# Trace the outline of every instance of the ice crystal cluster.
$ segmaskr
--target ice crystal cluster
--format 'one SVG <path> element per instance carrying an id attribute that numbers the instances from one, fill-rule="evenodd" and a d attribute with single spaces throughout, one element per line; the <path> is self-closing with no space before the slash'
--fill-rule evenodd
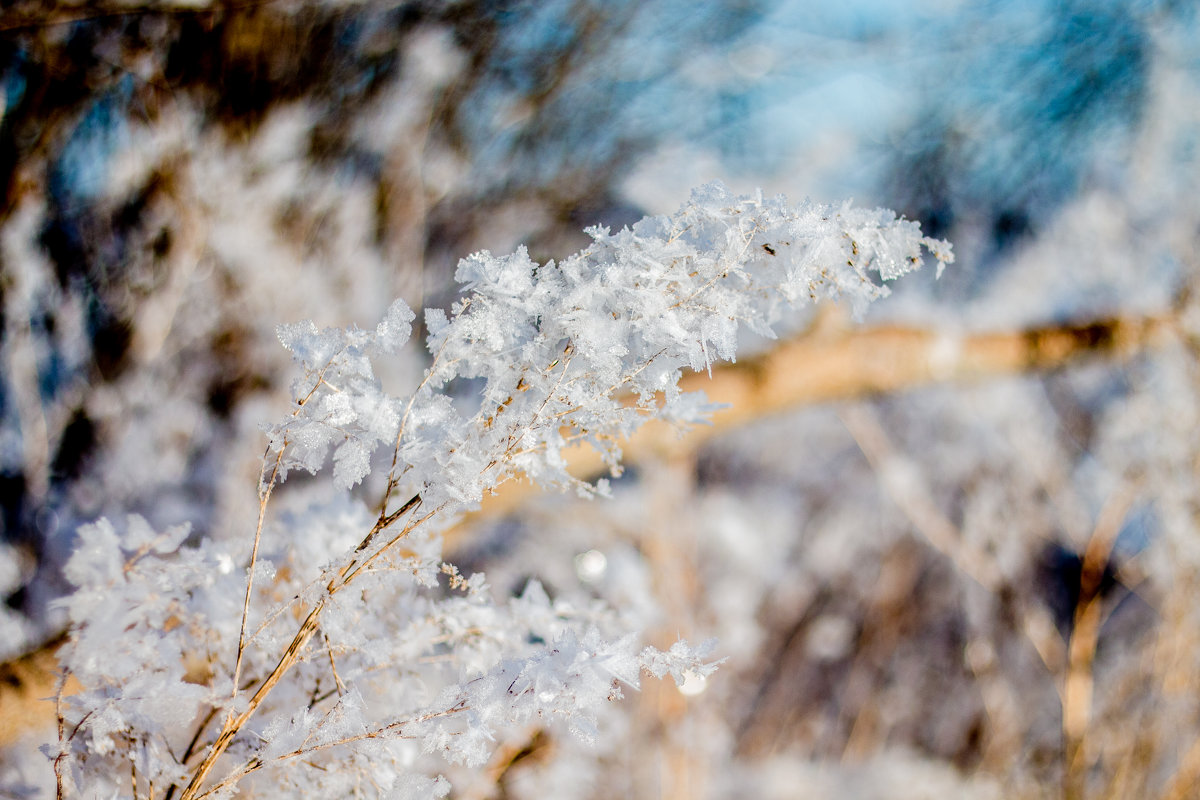
<path id="1" fill-rule="evenodd" d="M 291 415 L 270 427 L 259 487 L 260 508 L 242 540 L 188 542 L 186 527 L 158 533 L 138 517 L 86 526 L 66 572 L 77 591 L 64 601 L 71 623 L 70 643 L 61 652 L 65 690 L 59 694 L 59 742 L 47 747 L 63 797 L 179 798 L 254 796 L 433 798 L 447 795 L 446 765 L 483 766 L 503 729 L 534 725 L 596 738 L 598 712 L 647 674 L 682 682 L 714 671 L 713 645 L 678 642 L 666 652 L 642 646 L 617 609 L 559 603 L 532 579 L 518 597 L 496 597 L 481 574 L 465 576 L 441 558 L 441 534 L 489 493 L 515 477 L 588 495 L 607 495 L 607 483 L 570 474 L 562 452 L 573 446 L 599 449 L 613 474 L 620 472 L 620 441 L 652 417 L 684 425 L 704 421 L 705 399 L 678 390 L 680 374 L 734 358 L 740 326 L 766 337 L 789 309 L 822 298 L 845 299 L 857 310 L 888 292 L 884 283 L 920 266 L 927 250 L 942 265 L 953 258 L 949 247 L 893 213 L 742 196 L 710 184 L 672 216 L 648 218 L 617 233 L 593 227 L 590 246 L 561 262 L 533 263 L 524 249 L 503 257 L 477 252 L 458 264 L 462 296 L 448 311 L 426 310 L 430 363 L 418 385 L 399 395 L 384 390 L 374 367 L 406 344 L 415 315 L 399 300 L 373 330 L 318 330 L 311 322 L 283 325 L 278 335 L 300 366 Z M 270 513 L 271 492 L 295 469 L 316 473 L 331 461 L 335 494 L 298 513 Z M 466 401 L 452 387 L 477 389 Z"/>

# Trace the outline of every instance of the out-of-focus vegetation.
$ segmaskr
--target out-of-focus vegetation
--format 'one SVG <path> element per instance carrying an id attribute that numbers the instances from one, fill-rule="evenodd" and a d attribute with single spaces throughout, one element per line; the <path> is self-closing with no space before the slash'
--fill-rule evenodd
<path id="1" fill-rule="evenodd" d="M 935 344 L 918 352 L 935 387 L 864 384 L 870 399 L 785 412 L 712 436 L 699 448 L 646 455 L 604 504 L 537 498 L 461 531 L 460 558 L 506 592 L 536 572 L 551 592 L 637 608 L 665 637 L 718 635 L 732 660 L 694 699 L 651 687 L 599 750 L 529 729 L 462 796 L 1190 797 L 1200 774 L 1198 574 L 1196 469 L 1200 459 L 1194 295 L 1200 218 L 1200 19 L 1184 2 L 887 3 L 549 2 L 10 4 L 0 14 L 0 503 L 3 507 L 3 636 L 12 657 L 58 634 L 59 572 L 78 525 L 104 514 L 142 513 L 157 527 L 190 520 L 197 536 L 246 536 L 264 423 L 275 416 L 290 376 L 273 326 L 305 317 L 336 325 L 373 322 L 397 294 L 416 308 L 443 304 L 453 263 L 478 247 L 504 253 L 523 242 L 538 261 L 576 249 L 583 224 L 621 224 L 677 206 L 689 186 L 708 180 L 896 208 L 955 244 L 959 262 L 941 278 L 904 287 L 868 320 L 916 327 Z M 1031 357 L 1017 378 L 949 368 L 979 333 Z M 0 766 L 10 793 L 46 781 L 47 764 L 17 748 Z M 1041 332 L 1059 326 L 1096 357 L 1078 363 L 1037 356 Z M 1111 346 L 1112 319 L 1155 324 L 1134 347 Z M 832 379 L 810 356 L 776 368 L 813 384 Z M 827 318 L 804 340 L 815 349 L 840 335 Z M 424 368 L 415 353 L 384 379 L 398 381 Z M 862 375 L 891 368 L 853 348 Z"/>

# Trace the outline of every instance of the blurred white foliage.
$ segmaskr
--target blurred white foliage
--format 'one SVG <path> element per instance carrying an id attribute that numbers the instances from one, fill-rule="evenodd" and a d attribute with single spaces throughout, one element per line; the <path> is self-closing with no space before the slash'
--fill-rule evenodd
<path id="1" fill-rule="evenodd" d="M 71 621 L 70 641 L 59 657 L 82 688 L 60 701 L 60 740 L 47 748 L 65 796 L 131 797 L 164 792 L 170 797 L 317 796 L 444 797 L 446 765 L 482 766 L 507 730 L 533 723 L 566 729 L 585 742 L 596 739 L 603 710 L 645 672 L 693 688 L 714 670 L 711 641 L 697 647 L 679 639 L 665 651 L 643 646 L 618 607 L 553 600 L 536 580 L 508 601 L 495 598 L 481 574 L 466 576 L 442 561 L 440 532 L 487 493 L 521 474 L 543 485 L 606 495 L 608 482 L 586 483 L 568 473 L 560 451 L 582 440 L 601 451 L 614 474 L 620 472 L 618 440 L 654 416 L 685 424 L 703 421 L 704 403 L 676 387 L 684 367 L 700 371 L 733 357 L 739 323 L 766 337 L 788 308 L 822 297 L 846 298 L 856 310 L 888 291 L 869 271 L 888 281 L 920 266 L 926 249 L 942 264 L 952 259 L 948 243 L 922 237 L 918 227 L 889 213 L 734 195 L 710 184 L 673 216 L 650 218 L 618 233 L 591 228 L 592 245 L 559 263 L 534 264 L 523 249 L 503 258 L 480 252 L 461 261 L 457 275 L 465 294 L 449 311 L 427 311 L 431 365 L 408 397 L 393 397 L 376 380 L 376 365 L 407 340 L 413 314 L 398 300 L 374 331 L 326 329 L 305 322 L 280 327 L 280 338 L 302 367 L 291 415 L 271 428 L 259 489 L 264 519 L 272 491 L 291 469 L 319 470 L 333 447 L 333 483 L 344 491 L 368 476 L 378 447 L 393 444 L 378 514 L 342 492 L 301 512 L 268 519 L 251 542 L 221 537 L 185 546 L 186 527 L 158 533 L 141 517 L 130 516 L 122 528 L 106 520 L 85 527 L 66 571 L 77 592 L 61 602 Z M 456 379 L 479 379 L 478 405 L 464 410 L 443 392 Z M 604 579 L 639 578 L 615 549 Z"/>
<path id="2" fill-rule="evenodd" d="M 254 501 L 255 454 L 239 453 L 235 443 L 252 437 L 265 415 L 274 416 L 280 407 L 260 391 L 287 372 L 286 354 L 273 344 L 270 330 L 279 320 L 308 315 L 322 324 L 343 323 L 357 315 L 381 313 L 396 292 L 414 301 L 422 292 L 411 258 L 397 269 L 398 254 L 380 250 L 375 225 L 376 187 L 368 181 L 312 163 L 309 152 L 314 113 L 302 103 L 273 108 L 255 133 L 236 143 L 209 124 L 187 96 L 177 96 L 150 122 L 128 124 L 95 202 L 99 215 L 146 197 L 145 225 L 131 235 L 120 264 L 121 286 L 107 296 L 114 317 L 128 322 L 129 345 L 124 364 L 97 379 L 102 346 L 94 337 L 94 288 L 81 280 L 63 281 L 40 241 L 49 219 L 45 195 L 34 190 L 23 194 L 0 230 L 6 280 L 6 312 L 0 366 L 14 391 L 0 429 L 0 459 L 7 469 L 27 475 L 30 496 L 52 508 L 38 519 L 38 534 L 45 538 L 44 572 L 68 556 L 75 526 L 99 516 L 133 509 L 160 525 L 193 518 L 200 534 L 221 536 Z M 98 442 L 71 481 L 57 481 L 53 462 L 73 415 L 86 416 Z M 44 610 L 25 633 L 4 639 L 3 652 L 17 654 L 61 627 L 61 615 Z M 427 96 L 454 65 L 449 55 L 438 72 L 397 82 L 396 93 Z M 419 355 L 408 353 L 385 364 L 383 379 L 400 380 L 420 372 Z M 30 575 L 34 609 L 62 591 L 49 578 Z M 220 386 L 235 386 L 236 399 L 226 413 L 209 405 Z M 423 225 L 422 219 L 390 220 L 389 230 L 399 237 Z M 410 105 L 392 114 L 412 131 L 423 122 Z M 407 147 L 390 146 L 392 158 L 414 158 Z M 48 375 L 61 383 L 51 392 L 37 391 Z M 158 253 L 151 243 L 159 233 L 170 246 Z"/>
<path id="3" fill-rule="evenodd" d="M 732 770 L 722 775 L 720 792 L 729 792 L 736 786 L 751 780 L 759 791 L 756 796 L 767 800 L 821 800 L 838 797 L 853 798 L 857 800 L 935 800 L 952 797 L 962 800 L 998 800 L 1006 795 L 999 783 L 986 777 L 964 778 L 951 767 L 930 762 L 919 755 L 901 750 L 881 754 L 868 764 L 830 764 L 824 761 L 807 763 L 787 758 L 771 759 L 755 763 L 753 767 Z"/>

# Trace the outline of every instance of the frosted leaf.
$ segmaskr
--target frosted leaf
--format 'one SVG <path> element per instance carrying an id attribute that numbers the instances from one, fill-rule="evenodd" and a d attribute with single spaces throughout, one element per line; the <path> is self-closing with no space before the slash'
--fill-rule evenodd
<path id="1" fill-rule="evenodd" d="M 668 674 L 675 680 L 677 686 L 683 686 L 690 676 L 706 677 L 712 674 L 725 659 L 711 662 L 704 661 L 715 648 L 717 641 L 710 639 L 697 646 L 693 646 L 681 639 L 674 643 L 666 653 L 651 647 L 645 648 L 639 658 L 642 668 L 654 676 L 660 678 Z"/>
<path id="2" fill-rule="evenodd" d="M 263 760 L 277 759 L 291 752 L 302 749 L 309 741 L 319 717 L 307 708 L 301 708 L 290 716 L 276 716 L 259 736 L 266 743 L 257 756 Z"/>
<path id="3" fill-rule="evenodd" d="M 203 687 L 185 682 L 181 677 L 169 681 L 162 672 L 157 674 L 142 672 L 127 682 L 121 689 L 127 697 L 126 712 L 136 728 L 144 731 L 159 730 L 168 731 L 182 729 L 195 718 L 201 706 L 208 697 L 208 691 Z"/>
<path id="4" fill-rule="evenodd" d="M 154 538 L 151 548 L 153 552 L 164 555 L 178 550 L 191 533 L 191 523 L 184 523 L 169 528 Z"/>
<path id="5" fill-rule="evenodd" d="M 397 779 L 386 796 L 387 800 L 439 800 L 447 796 L 451 789 L 450 783 L 441 775 L 432 778 L 416 773 L 409 773 Z"/>
<path id="6" fill-rule="evenodd" d="M 370 472 L 370 452 L 364 444 L 356 440 L 348 440 L 336 450 L 333 458 L 334 462 L 333 479 L 335 486 L 341 489 L 348 489 L 363 479 Z"/>
<path id="7" fill-rule="evenodd" d="M 280 325 L 276 328 L 277 335 L 282 345 L 291 352 L 300 364 L 315 365 L 329 360 L 336 346 L 336 339 L 329 335 L 322 336 L 313 322 L 308 319 L 300 322 Z"/>
<path id="8" fill-rule="evenodd" d="M 335 706 L 322 721 L 314 739 L 317 744 L 327 744 L 340 741 L 365 732 L 367 728 L 366 719 L 367 711 L 363 697 L 357 689 L 351 689 L 339 698 Z"/>
<path id="9" fill-rule="evenodd" d="M 124 560 L 119 546 L 120 540 L 111 522 L 106 517 L 79 528 L 76 548 L 64 568 L 64 576 L 77 587 L 84 587 L 102 585 L 114 580 L 119 576 Z"/>
<path id="10" fill-rule="evenodd" d="M 398 351 L 409 339 L 415 314 L 402 299 L 397 299 L 390 306 L 384 318 L 376 327 L 374 345 L 380 352 L 389 353 Z"/>
<path id="11" fill-rule="evenodd" d="M 123 548 L 128 551 L 137 551 L 143 548 L 149 549 L 157 537 L 149 523 L 139 515 L 130 515 L 127 517 L 126 530 L 121 538 Z"/>
<path id="12" fill-rule="evenodd" d="M 347 426 L 354 422 L 356 417 L 353 398 L 346 394 L 339 393 L 323 396 L 319 404 L 321 421 L 327 425 L 334 428 Z"/>
<path id="13" fill-rule="evenodd" d="M 482 572 L 473 573 L 465 582 L 464 588 L 468 595 L 472 597 L 483 597 L 490 588 L 487 583 L 486 578 L 486 574 Z"/>
<path id="14" fill-rule="evenodd" d="M 446 327 L 449 323 L 444 310 L 437 308 L 429 308 L 425 310 L 425 325 L 431 337 L 440 334 Z"/>
<path id="15" fill-rule="evenodd" d="M 728 408 L 729 404 L 719 403 L 710 403 L 704 391 L 696 391 L 677 395 L 669 399 L 662 407 L 661 414 L 663 419 L 683 425 L 708 424 L 712 413 L 721 409 Z"/>
<path id="16" fill-rule="evenodd" d="M 637 639 L 636 634 L 630 634 L 613 645 L 608 653 L 601 661 L 601 665 L 605 672 L 631 687 L 638 688 L 640 684 L 640 662 L 634 651 Z"/>
<path id="17" fill-rule="evenodd" d="M 401 300 L 395 301 L 372 333 L 354 328 L 318 330 L 310 321 L 280 326 L 277 330 L 281 341 L 305 372 L 293 385 L 295 404 L 292 414 L 282 422 L 266 428 L 272 452 L 284 452 L 279 462 L 281 480 L 294 467 L 315 473 L 323 466 L 330 447 L 339 446 L 335 456 L 335 485 L 346 489 L 363 479 L 370 471 L 370 455 L 378 445 L 394 441 L 400 419 L 399 401 L 384 393 L 375 375 L 369 354 L 385 355 L 398 349 L 410 336 L 413 313 Z"/>

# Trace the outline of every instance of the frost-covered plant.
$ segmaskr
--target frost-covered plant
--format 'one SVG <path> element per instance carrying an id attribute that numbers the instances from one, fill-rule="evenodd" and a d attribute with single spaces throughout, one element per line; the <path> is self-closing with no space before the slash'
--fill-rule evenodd
<path id="1" fill-rule="evenodd" d="M 704 420 L 705 400 L 678 390 L 682 369 L 702 370 L 734 356 L 739 323 L 768 338 L 786 309 L 822 297 L 847 298 L 856 310 L 888 291 L 883 283 L 920 266 L 925 248 L 943 265 L 953 258 L 948 244 L 922 236 L 917 225 L 886 212 L 740 197 L 711 184 L 673 216 L 648 218 L 618 233 L 590 228 L 591 246 L 559 263 L 534 264 L 523 249 L 501 258 L 482 251 L 461 261 L 456 275 L 464 294 L 449 312 L 426 311 L 430 364 L 418 386 L 398 397 L 384 390 L 372 365 L 405 344 L 414 314 L 398 300 L 375 329 L 318 330 L 311 322 L 282 326 L 279 337 L 301 366 L 290 416 L 268 428 L 256 527 L 244 544 L 212 539 L 188 546 L 186 528 L 158 533 L 136 516 L 120 528 L 105 519 L 84 528 L 66 574 L 78 590 L 64 601 L 73 629 L 61 663 L 80 688 L 59 694 L 59 744 L 50 747 L 61 797 L 216 798 L 234 795 L 440 797 L 450 791 L 438 763 L 482 765 L 500 728 L 529 724 L 561 726 L 586 739 L 596 736 L 596 711 L 646 674 L 684 679 L 713 672 L 712 646 L 678 642 L 666 652 L 641 647 L 612 608 L 577 608 L 552 600 L 535 580 L 516 598 L 493 598 L 482 573 L 466 577 L 441 559 L 441 533 L 490 492 L 516 477 L 590 496 L 608 494 L 605 479 L 590 483 L 568 472 L 562 450 L 585 443 L 601 452 L 614 475 L 620 471 L 620 440 L 652 417 L 686 425 Z M 267 517 L 272 491 L 297 467 L 316 473 L 331 453 L 336 496 L 302 511 Z M 479 392 L 467 405 L 446 391 L 455 379 L 472 379 Z M 370 508 L 361 497 L 374 487 L 381 493 Z"/>

